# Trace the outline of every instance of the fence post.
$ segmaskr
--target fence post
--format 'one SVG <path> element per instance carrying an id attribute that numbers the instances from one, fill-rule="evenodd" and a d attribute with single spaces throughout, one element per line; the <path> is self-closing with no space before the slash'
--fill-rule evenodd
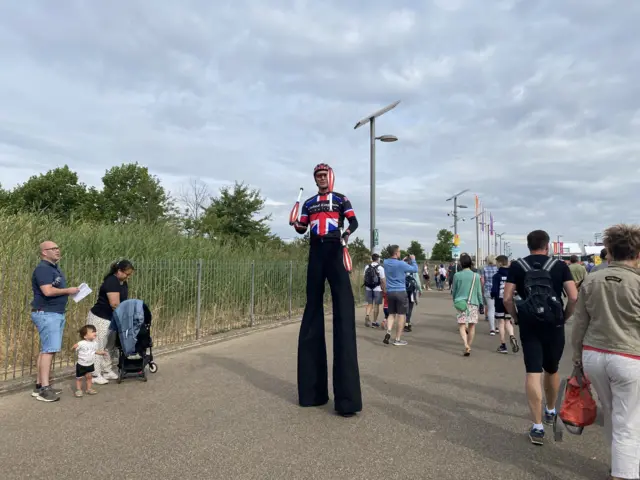
<path id="1" fill-rule="evenodd" d="M 288 292 L 289 302 L 289 319 L 291 319 L 292 315 L 292 294 L 293 272 L 293 261 L 290 261 L 289 278 Z"/>
<path id="2" fill-rule="evenodd" d="M 196 317 L 196 340 L 200 339 L 201 319 L 201 304 L 202 282 L 202 276 L 203 260 L 198 258 L 197 265 L 197 294 Z"/>
<path id="3" fill-rule="evenodd" d="M 254 327 L 254 307 L 255 301 L 254 303 L 255 291 L 255 261 L 252 261 L 251 266 L 251 281 L 250 304 L 250 327 Z"/>

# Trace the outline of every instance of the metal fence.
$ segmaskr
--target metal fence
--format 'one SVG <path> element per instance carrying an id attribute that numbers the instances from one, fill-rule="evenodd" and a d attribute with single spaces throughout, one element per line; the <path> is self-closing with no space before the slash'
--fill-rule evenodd
<path id="1" fill-rule="evenodd" d="M 149 306 L 153 315 L 152 333 L 155 347 L 176 344 L 235 329 L 254 326 L 300 315 L 306 302 L 306 263 L 289 261 L 260 261 L 178 260 L 136 260 L 136 272 L 129 282 L 129 297 L 143 299 Z M 31 275 L 35 265 L 31 262 L 8 261 L 0 266 L 0 382 L 35 373 L 35 363 L 39 350 L 38 335 L 30 319 L 30 303 L 32 299 Z M 68 306 L 62 351 L 56 356 L 54 370 L 72 365 L 75 361 L 71 346 L 79 340 L 77 331 L 84 324 L 88 311 L 92 307 L 109 261 L 63 259 L 61 266 L 70 287 L 86 282 L 95 292 L 77 304 L 70 299 Z M 362 276 L 363 267 L 355 266 L 351 275 L 356 302 L 363 302 Z M 331 300 L 329 289 L 325 288 L 325 308 L 330 308 Z"/>

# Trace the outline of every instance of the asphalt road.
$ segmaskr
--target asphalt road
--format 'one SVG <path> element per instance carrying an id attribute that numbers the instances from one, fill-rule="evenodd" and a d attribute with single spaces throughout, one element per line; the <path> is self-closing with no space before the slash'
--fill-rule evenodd
<path id="1" fill-rule="evenodd" d="M 110 478 L 135 479 L 350 479 L 599 480 L 606 479 L 608 458 L 599 424 L 588 429 L 581 438 L 565 434 L 565 442 L 557 444 L 549 439 L 544 447 L 532 447 L 526 435 L 529 424 L 523 389 L 523 366 L 520 354 L 496 354 L 497 338 L 488 336 L 488 324 L 482 321 L 471 358 L 464 358 L 448 294 L 431 291 L 424 295 L 414 319 L 414 332 L 405 336 L 409 343 L 406 347 L 383 346 L 382 331 L 364 327 L 361 310 L 358 319 L 359 354 L 365 408 L 359 416 L 347 419 L 333 415 L 331 403 L 323 408 L 303 409 L 296 404 L 296 348 L 298 324 L 268 330 L 226 342 L 157 358 L 159 370 L 146 384 L 134 380 L 103 386 L 95 397 L 73 398 L 70 381 L 60 401 L 49 405 L 35 400 L 24 392 L 0 398 L 0 478 L 6 480 L 45 477 L 59 479 Z M 568 351 L 562 372 L 570 372 Z"/>

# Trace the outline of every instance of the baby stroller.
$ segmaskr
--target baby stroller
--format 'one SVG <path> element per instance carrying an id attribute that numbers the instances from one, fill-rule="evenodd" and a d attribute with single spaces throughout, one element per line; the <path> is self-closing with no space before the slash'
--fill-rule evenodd
<path id="1" fill-rule="evenodd" d="M 122 380 L 129 377 L 139 378 L 147 382 L 146 369 L 148 365 L 150 374 L 157 372 L 157 366 L 153 360 L 151 330 L 152 315 L 147 305 L 140 300 L 131 299 L 121 303 L 114 312 L 110 329 L 117 332 L 115 345 L 119 352 L 118 366 L 120 375 L 116 381 L 119 385 Z"/>

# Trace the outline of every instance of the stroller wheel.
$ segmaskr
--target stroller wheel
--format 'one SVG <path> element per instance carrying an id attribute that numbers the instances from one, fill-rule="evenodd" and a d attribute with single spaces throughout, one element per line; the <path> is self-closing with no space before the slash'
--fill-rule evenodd
<path id="1" fill-rule="evenodd" d="M 149 365 L 149 369 L 150 373 L 156 373 L 158 369 L 157 365 L 153 362 L 150 362 Z"/>

